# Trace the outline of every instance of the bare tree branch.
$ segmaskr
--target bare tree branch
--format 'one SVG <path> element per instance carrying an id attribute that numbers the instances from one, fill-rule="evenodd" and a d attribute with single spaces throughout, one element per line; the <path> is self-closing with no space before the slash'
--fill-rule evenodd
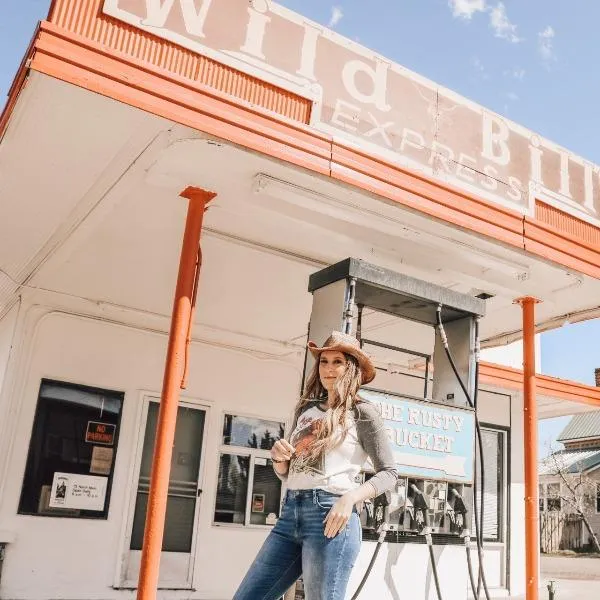
<path id="1" fill-rule="evenodd" d="M 559 478 L 558 491 L 551 496 L 547 496 L 547 499 L 552 498 L 559 499 L 561 503 L 559 511 L 564 512 L 563 507 L 565 505 L 573 510 L 575 514 L 579 515 L 589 535 L 592 545 L 596 552 L 600 552 L 600 543 L 596 534 L 593 530 L 588 519 L 588 514 L 592 512 L 594 503 L 589 501 L 596 498 L 596 482 L 584 473 L 584 464 L 580 462 L 576 463 L 569 468 L 566 465 L 561 451 L 554 451 L 548 457 L 551 461 L 553 474 Z"/>

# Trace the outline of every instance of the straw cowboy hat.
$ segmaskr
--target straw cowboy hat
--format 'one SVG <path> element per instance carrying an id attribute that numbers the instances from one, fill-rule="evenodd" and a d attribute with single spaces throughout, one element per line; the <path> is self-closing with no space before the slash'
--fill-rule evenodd
<path id="1" fill-rule="evenodd" d="M 327 351 L 339 351 L 345 354 L 353 356 L 358 362 L 362 377 L 362 384 L 368 384 L 375 378 L 376 372 L 373 362 L 370 358 L 360 347 L 359 341 L 351 335 L 336 331 L 333 331 L 321 348 L 315 342 L 309 341 L 307 346 L 313 356 L 317 359 L 322 352 Z"/>

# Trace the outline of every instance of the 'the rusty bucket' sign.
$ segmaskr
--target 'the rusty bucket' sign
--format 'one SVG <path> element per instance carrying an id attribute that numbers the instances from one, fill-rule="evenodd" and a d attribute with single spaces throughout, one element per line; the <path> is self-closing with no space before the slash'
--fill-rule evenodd
<path id="1" fill-rule="evenodd" d="M 105 0 L 104 13 L 314 100 L 311 126 L 343 139 L 366 151 L 379 154 L 402 165 L 459 186 L 468 191 L 524 212 L 530 210 L 535 196 L 587 220 L 595 221 L 600 204 L 600 185 L 599 168 L 523 128 L 375 54 L 367 49 L 268 0 Z"/>

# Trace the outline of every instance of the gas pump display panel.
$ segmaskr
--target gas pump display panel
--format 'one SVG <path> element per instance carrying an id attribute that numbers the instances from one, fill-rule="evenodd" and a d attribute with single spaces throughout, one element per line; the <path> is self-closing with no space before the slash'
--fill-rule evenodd
<path id="1" fill-rule="evenodd" d="M 424 479 L 431 479 L 470 484 L 473 482 L 473 464 L 475 432 L 475 416 L 472 410 L 445 404 L 406 398 L 400 396 L 368 390 L 360 390 L 360 396 L 377 406 L 385 424 L 393 450 L 398 471 L 402 475 Z"/>
<path id="2" fill-rule="evenodd" d="M 379 497 L 366 504 L 361 514 L 361 521 L 366 539 L 375 538 L 383 513 L 387 510 L 389 529 L 386 540 L 392 542 L 406 541 L 406 536 L 417 536 L 427 527 L 433 534 L 444 534 L 458 538 L 469 525 L 472 508 L 473 461 L 475 433 L 475 420 L 473 411 L 452 405 L 420 400 L 371 390 L 361 390 L 360 396 L 377 406 L 386 426 L 400 475 L 396 488 L 387 497 Z M 367 469 L 362 476 L 366 482 L 371 474 Z"/>
<path id="3" fill-rule="evenodd" d="M 396 487 L 387 497 L 382 495 L 365 504 L 360 516 L 365 539 L 376 540 L 387 508 L 388 533 L 385 541 L 392 542 L 407 541 L 398 537 L 399 535 L 420 536 L 426 526 L 434 534 L 445 534 L 458 537 L 469 527 L 472 508 L 472 486 L 464 484 L 404 477 L 400 477 Z M 372 473 L 364 473 L 361 477 L 365 482 L 371 477 Z"/>

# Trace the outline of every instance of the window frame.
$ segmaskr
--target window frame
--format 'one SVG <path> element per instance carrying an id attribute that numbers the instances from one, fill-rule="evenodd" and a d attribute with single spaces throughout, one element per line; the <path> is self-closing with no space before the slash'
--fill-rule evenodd
<path id="1" fill-rule="evenodd" d="M 510 533 L 508 526 L 510 518 L 509 512 L 510 503 L 508 499 L 510 496 L 510 428 L 500 425 L 482 422 L 480 425 L 481 431 L 486 430 L 502 436 L 502 444 L 501 453 L 497 465 L 502 467 L 501 477 L 498 478 L 497 524 L 498 536 L 494 538 L 483 536 L 483 542 L 493 544 L 508 544 Z M 477 486 L 479 502 L 483 501 L 484 495 Z M 473 482 L 473 487 L 476 487 L 481 478 L 477 475 L 477 480 Z M 476 452 L 480 451 L 476 443 Z"/>
<path id="2" fill-rule="evenodd" d="M 125 392 L 96 386 L 49 378 L 41 378 L 39 383 L 34 413 L 29 434 L 29 441 L 26 461 L 24 466 L 17 510 L 17 515 L 47 518 L 95 520 L 106 521 L 109 517 L 113 482 L 117 456 L 125 399 Z M 25 491 L 25 484 L 27 480 L 31 456 L 34 451 L 34 436 L 36 432 L 40 406 L 41 393 L 43 385 L 53 385 L 73 390 L 78 390 L 93 394 L 102 394 L 120 398 L 121 404 L 115 426 L 115 434 L 113 447 L 113 453 L 110 471 L 107 480 L 104 511 L 99 515 L 63 513 L 57 511 L 44 513 L 27 511 L 22 509 L 23 498 Z M 85 513 L 102 511 L 88 511 L 84 509 L 72 509 L 87 512 Z M 61 400 L 49 399 L 59 403 Z"/>
<path id="3" fill-rule="evenodd" d="M 546 501 L 546 483 L 541 481 L 538 485 L 538 498 L 539 514 L 547 512 Z"/>
<path id="4" fill-rule="evenodd" d="M 223 443 L 223 431 L 226 417 L 230 416 L 284 424 L 284 436 L 287 432 L 287 423 L 283 419 L 267 417 L 233 410 L 226 410 L 221 413 L 219 433 L 219 442 L 217 450 L 217 464 L 215 484 L 215 491 L 212 506 L 211 526 L 252 530 L 271 530 L 274 525 L 251 524 L 250 519 L 255 467 L 256 458 L 271 460 L 270 450 L 266 450 Z M 244 523 L 227 523 L 216 521 L 215 516 L 217 508 L 219 475 L 221 459 L 224 454 L 249 457 L 248 482 L 245 507 Z M 280 506 L 284 495 L 284 487 L 282 483 L 280 494 Z"/>
<path id="5" fill-rule="evenodd" d="M 545 512 L 550 513 L 563 513 L 563 504 L 561 495 L 562 489 L 562 485 L 560 481 L 556 482 L 544 482 L 544 486 Z M 549 496 L 548 489 L 549 486 L 558 486 L 558 496 Z M 549 505 L 549 500 L 559 503 L 558 511 L 554 509 L 550 510 Z"/>

